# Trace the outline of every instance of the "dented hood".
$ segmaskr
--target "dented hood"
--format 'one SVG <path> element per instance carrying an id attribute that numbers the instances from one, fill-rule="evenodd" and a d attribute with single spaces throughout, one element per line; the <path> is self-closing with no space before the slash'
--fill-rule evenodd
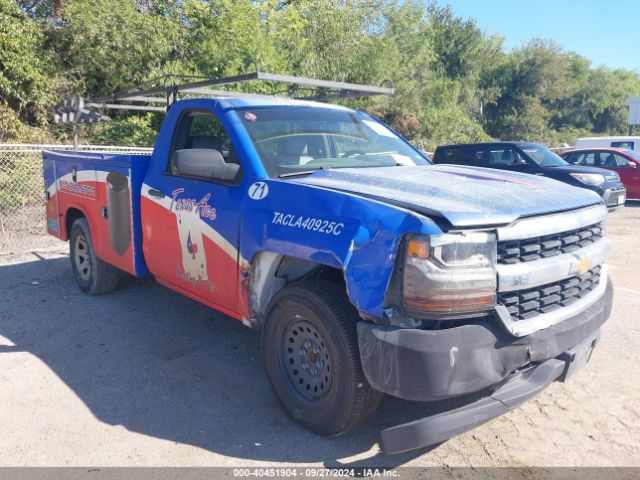
<path id="1" fill-rule="evenodd" d="M 493 170 L 484 168 L 448 165 L 411 166 L 319 170 L 309 176 L 289 181 L 346 192 L 399 206 L 432 217 L 442 217 L 454 227 L 463 227 L 508 224 L 519 218 L 594 205 L 603 202 L 597 194 L 588 190 L 571 186 L 555 180 L 538 176 Z"/>

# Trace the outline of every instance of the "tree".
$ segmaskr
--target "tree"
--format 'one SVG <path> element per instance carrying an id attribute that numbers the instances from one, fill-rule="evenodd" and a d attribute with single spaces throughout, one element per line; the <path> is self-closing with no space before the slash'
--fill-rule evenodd
<path id="1" fill-rule="evenodd" d="M 49 52 L 46 48 L 45 35 L 37 22 L 27 17 L 13 0 L 0 0 L 0 102 L 7 105 L 17 113 L 19 119 L 34 125 L 42 123 L 55 98 L 55 91 L 56 73 L 50 58 Z"/>
<path id="2" fill-rule="evenodd" d="M 437 143 L 482 140 L 490 137 L 539 140 L 548 143 L 573 140 L 578 134 L 626 132 L 626 96 L 640 94 L 640 79 L 635 72 L 591 67 L 587 59 L 541 38 L 506 53 L 501 38 L 481 30 L 473 19 L 457 17 L 451 8 L 418 0 L 91 0 L 0 0 L 0 134 L 3 138 L 55 136 L 64 140 L 65 131 L 46 124 L 57 100 L 75 93 L 85 97 L 101 96 L 138 85 L 157 85 L 155 78 L 168 73 L 198 76 L 226 76 L 254 70 L 254 62 L 264 71 L 358 83 L 379 84 L 388 78 L 395 87 L 395 95 L 340 102 L 370 111 L 413 140 L 433 146 Z M 120 113 L 109 127 L 86 128 L 90 140 L 148 144 L 160 117 L 136 117 Z M 231 86 L 237 90 L 287 95 L 293 90 L 264 82 Z"/>
<path id="3" fill-rule="evenodd" d="M 71 80 L 70 89 L 87 97 L 109 94 L 166 73 L 166 68 L 180 56 L 183 47 L 177 22 L 172 19 L 140 11 L 135 2 L 128 0 L 96 0 L 89 2 L 82 0 L 68 0 L 64 6 L 61 26 L 51 31 L 52 45 L 59 54 L 60 68 L 66 78 Z"/>

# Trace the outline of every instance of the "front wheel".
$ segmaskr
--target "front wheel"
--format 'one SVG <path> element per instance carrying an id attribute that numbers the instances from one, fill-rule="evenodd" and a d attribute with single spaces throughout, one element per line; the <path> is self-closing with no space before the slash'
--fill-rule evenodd
<path id="1" fill-rule="evenodd" d="M 82 218 L 75 220 L 70 231 L 70 258 L 75 279 L 80 289 L 92 295 L 95 295 L 112 292 L 117 286 L 120 275 L 120 271 L 111 265 L 98 259 L 95 254 L 91 239 L 90 230 L 86 219 Z"/>
<path id="2" fill-rule="evenodd" d="M 290 285 L 277 294 L 269 309 L 262 332 L 262 347 L 265 365 L 270 382 L 278 398 L 294 419 L 316 433 L 324 435 L 334 435 L 348 431 L 366 420 L 378 405 L 383 395 L 368 384 L 361 367 L 356 330 L 357 314 L 339 285 L 326 281 L 305 281 Z"/>

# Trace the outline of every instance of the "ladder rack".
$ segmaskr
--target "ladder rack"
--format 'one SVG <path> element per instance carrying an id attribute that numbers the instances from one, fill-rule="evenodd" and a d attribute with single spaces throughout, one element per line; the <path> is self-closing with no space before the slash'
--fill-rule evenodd
<path id="1" fill-rule="evenodd" d="M 176 100 L 187 97 L 269 97 L 325 101 L 337 99 L 356 98 L 377 95 L 390 95 L 394 93 L 393 87 L 364 85 L 260 72 L 256 67 L 256 72 L 221 78 L 188 76 L 184 75 L 166 75 L 150 82 L 161 83 L 163 86 L 122 92 L 109 96 L 87 99 L 80 97 L 74 97 L 63 102 L 62 106 L 55 111 L 54 118 L 55 123 L 90 123 L 111 120 L 104 113 L 111 110 L 150 111 L 166 112 Z M 243 83 L 261 81 L 287 85 L 288 95 L 284 96 L 259 94 L 210 88 Z M 185 83 L 177 83 L 178 80 L 190 79 Z"/>

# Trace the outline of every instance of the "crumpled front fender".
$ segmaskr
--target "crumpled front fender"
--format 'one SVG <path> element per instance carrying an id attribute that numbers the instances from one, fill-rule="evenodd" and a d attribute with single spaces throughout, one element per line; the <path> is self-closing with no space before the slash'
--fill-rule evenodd
<path id="1" fill-rule="evenodd" d="M 403 236 L 408 233 L 438 234 L 442 231 L 431 219 L 410 211 L 355 195 L 281 180 L 258 180 L 251 184 L 249 194 L 243 204 L 240 251 L 243 258 L 252 259 L 258 252 L 268 251 L 343 269 L 349 299 L 360 312 L 382 318 L 385 298 L 395 263 L 396 255 Z M 257 183 L 265 184 L 259 195 L 251 195 L 251 189 Z"/>

